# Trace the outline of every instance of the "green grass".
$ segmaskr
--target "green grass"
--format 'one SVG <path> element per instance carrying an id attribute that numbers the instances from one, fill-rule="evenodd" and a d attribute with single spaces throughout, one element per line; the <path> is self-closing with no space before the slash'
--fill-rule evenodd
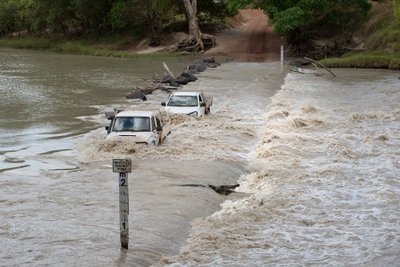
<path id="1" fill-rule="evenodd" d="M 369 52 L 349 53 L 344 55 L 340 58 L 330 58 L 321 60 L 321 63 L 327 67 L 334 68 L 384 68 L 396 70 L 400 70 L 400 53 L 392 54 L 388 54 L 382 51 L 375 51 L 373 52 Z"/>
<path id="2" fill-rule="evenodd" d="M 365 42 L 366 48 L 370 50 L 387 48 L 394 51 L 400 51 L 400 23 L 396 21 L 391 22 L 388 26 L 373 33 L 366 39 L 366 44 Z"/>
<path id="3" fill-rule="evenodd" d="M 340 58 L 330 58 L 321 60 L 321 63 L 328 67 L 359 68 L 384 68 L 396 70 L 400 70 L 400 22 L 393 17 L 393 10 L 390 2 L 385 2 L 383 3 L 375 3 L 373 8 L 370 13 L 370 18 L 361 30 L 361 35 L 364 40 L 365 51 L 359 52 L 353 52 L 342 55 Z"/>
<path id="4" fill-rule="evenodd" d="M 24 37 L 22 38 L 0 38 L 0 47 L 9 48 L 22 49 L 43 50 L 60 53 L 81 55 L 102 56 L 108 57 L 131 58 L 154 57 L 165 57 L 169 56 L 174 57 L 178 56 L 178 54 L 165 51 L 147 54 L 139 54 L 125 49 L 130 41 L 123 39 L 108 39 L 96 40 L 92 39 L 82 40 L 69 40 L 53 38 Z"/>

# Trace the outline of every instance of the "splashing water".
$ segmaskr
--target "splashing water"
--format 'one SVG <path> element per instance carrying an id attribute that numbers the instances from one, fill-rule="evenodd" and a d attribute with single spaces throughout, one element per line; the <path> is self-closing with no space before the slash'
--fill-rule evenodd
<path id="1" fill-rule="evenodd" d="M 202 220 L 196 222 L 188 243 L 177 257 L 164 258 L 158 265 L 185 266 L 311 266 L 397 266 L 400 261 L 398 252 L 400 248 L 400 148 L 400 92 L 397 72 L 374 70 L 347 70 L 335 70 L 339 78 L 318 77 L 311 74 L 289 74 L 282 89 L 273 97 L 271 107 L 267 114 L 267 124 L 251 159 L 252 173 L 241 178 L 239 190 L 252 194 L 242 199 L 225 201 L 221 210 Z"/>

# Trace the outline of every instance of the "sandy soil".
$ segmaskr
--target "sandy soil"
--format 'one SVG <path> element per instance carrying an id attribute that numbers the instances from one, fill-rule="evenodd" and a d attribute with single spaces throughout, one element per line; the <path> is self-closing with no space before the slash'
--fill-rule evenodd
<path id="1" fill-rule="evenodd" d="M 268 24 L 268 18 L 264 12 L 260 10 L 248 9 L 242 9 L 234 19 L 233 26 L 214 35 L 217 45 L 213 48 L 205 52 L 205 56 L 222 56 L 236 61 L 255 62 L 271 62 L 278 61 L 280 56 L 280 47 L 281 41 L 280 37 L 276 36 L 272 33 L 273 29 Z M 172 35 L 163 37 L 165 44 L 157 47 L 151 47 L 147 45 L 148 40 L 144 40 L 132 49 L 139 54 L 146 54 L 168 49 L 175 44 L 185 39 L 188 35 L 182 32 L 179 32 Z"/>
<path id="2" fill-rule="evenodd" d="M 271 62 L 279 60 L 281 38 L 272 34 L 272 29 L 268 24 L 268 18 L 262 10 L 245 9 L 240 11 L 236 19 L 241 22 L 236 26 L 215 35 L 217 46 L 205 52 L 206 55 L 211 55 L 226 56 L 238 61 L 263 62 Z"/>

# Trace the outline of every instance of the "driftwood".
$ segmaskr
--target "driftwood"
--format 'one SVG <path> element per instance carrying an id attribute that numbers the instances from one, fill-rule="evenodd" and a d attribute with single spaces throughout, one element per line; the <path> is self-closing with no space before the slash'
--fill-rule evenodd
<path id="1" fill-rule="evenodd" d="M 162 63 L 164 67 L 171 76 L 171 77 L 175 79 L 175 77 L 168 67 L 166 63 L 164 62 L 162 62 Z"/>
<path id="2" fill-rule="evenodd" d="M 321 67 L 329 72 L 333 77 L 338 77 L 335 74 L 321 63 L 317 61 L 307 57 L 303 57 L 308 60 L 309 60 L 314 63 L 316 64 L 316 65 L 312 64 L 315 66 L 317 65 Z"/>
<path id="3" fill-rule="evenodd" d="M 315 68 L 322 74 L 320 75 L 324 75 L 323 71 L 317 66 L 318 65 L 313 62 L 310 63 L 315 67 L 313 68 Z"/>

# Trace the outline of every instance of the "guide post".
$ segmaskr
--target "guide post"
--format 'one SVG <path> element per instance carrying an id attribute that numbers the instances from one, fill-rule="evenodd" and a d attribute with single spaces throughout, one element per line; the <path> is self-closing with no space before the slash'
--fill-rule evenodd
<path id="1" fill-rule="evenodd" d="M 281 36 L 281 40 L 280 51 L 280 60 L 281 68 L 283 68 L 284 64 L 284 47 L 283 36 Z"/>
<path id="2" fill-rule="evenodd" d="M 119 210 L 120 218 L 120 239 L 122 248 L 128 249 L 129 237 L 129 200 L 128 177 L 128 173 L 131 173 L 132 164 L 130 159 L 113 159 L 113 172 L 119 172 L 119 206 L 120 212 Z"/>

